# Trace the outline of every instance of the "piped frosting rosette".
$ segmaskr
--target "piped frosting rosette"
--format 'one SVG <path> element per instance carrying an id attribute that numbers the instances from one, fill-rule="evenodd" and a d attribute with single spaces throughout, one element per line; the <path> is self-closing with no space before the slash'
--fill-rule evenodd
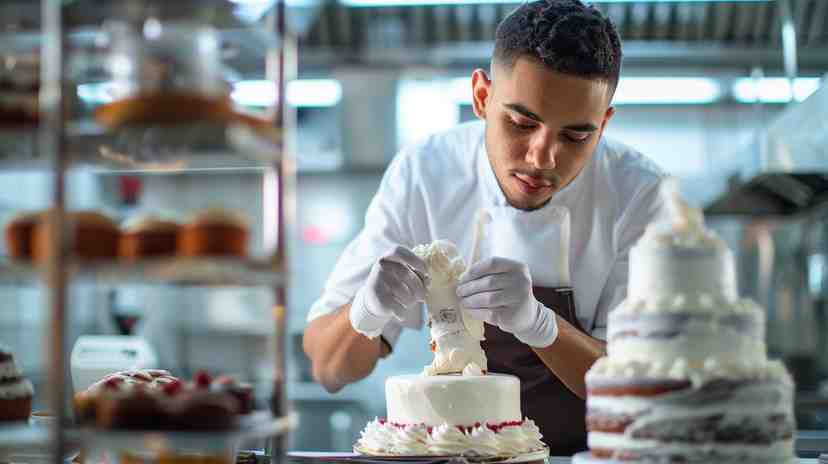
<path id="1" fill-rule="evenodd" d="M 479 341 L 484 340 L 484 328 L 483 321 L 474 319 L 461 307 L 456 291 L 460 275 L 465 271 L 466 266 L 455 245 L 448 240 L 438 240 L 428 244 L 418 245 L 412 251 L 426 263 L 430 278 L 426 300 L 428 325 L 430 330 L 431 345 L 435 360 L 424 371 L 426 375 L 461 373 L 472 375 L 484 372 L 487 367 L 487 360 Z"/>

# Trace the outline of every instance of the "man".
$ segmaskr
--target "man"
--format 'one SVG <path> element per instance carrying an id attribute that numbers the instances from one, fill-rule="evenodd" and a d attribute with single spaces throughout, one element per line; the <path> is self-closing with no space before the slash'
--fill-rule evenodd
<path id="1" fill-rule="evenodd" d="M 457 289 L 462 305 L 487 321 L 485 348 L 491 371 L 515 374 L 521 378 L 523 413 L 537 422 L 553 455 L 570 454 L 586 448 L 584 373 L 605 352 L 606 314 L 626 296 L 629 249 L 663 207 L 657 191 L 662 173 L 639 153 L 601 136 L 614 111 L 610 104 L 619 76 L 621 64 L 620 41 L 612 23 L 598 11 L 575 0 L 542 0 L 521 5 L 498 26 L 490 73 L 477 69 L 471 78 L 474 112 L 482 122 L 465 124 L 402 151 L 390 165 L 366 215 L 365 227 L 340 258 L 319 301 L 312 307 L 303 343 L 316 379 L 331 393 L 370 374 L 379 359 L 389 355 L 403 327 L 418 328 L 422 320 L 418 303 L 424 300 L 426 266 L 408 249 L 440 238 L 454 241 L 467 259 L 471 256 L 473 230 L 478 210 L 491 208 L 529 217 L 549 211 L 567 211 L 571 220 L 568 249 L 569 269 L 555 269 L 556 259 L 545 251 L 548 243 L 533 239 L 550 229 L 541 221 L 524 221 L 538 229 L 508 243 L 539 248 L 540 264 L 530 265 L 497 253 L 471 264 Z M 569 289 L 543 288 L 535 282 L 546 278 L 545 272 L 568 277 L 570 269 L 574 298 Z"/>

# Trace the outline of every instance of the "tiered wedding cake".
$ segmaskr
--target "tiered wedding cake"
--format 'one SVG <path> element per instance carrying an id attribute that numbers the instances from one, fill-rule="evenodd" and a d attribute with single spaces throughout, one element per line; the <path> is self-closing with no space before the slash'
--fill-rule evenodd
<path id="1" fill-rule="evenodd" d="M 683 202 L 674 190 L 667 193 L 673 221 L 652 224 L 630 253 L 628 298 L 609 316 L 608 356 L 598 360 L 587 375 L 587 412 L 588 440 L 591 453 L 576 457 L 576 463 L 605 459 L 652 462 L 716 462 L 787 463 L 793 456 L 794 418 L 792 408 L 793 384 L 782 363 L 766 359 L 764 312 L 750 300 L 738 299 L 733 255 L 721 239 L 705 227 L 702 213 Z"/>
<path id="2" fill-rule="evenodd" d="M 454 244 L 445 241 L 438 241 L 416 247 L 412 250 L 428 265 L 430 281 L 427 300 L 428 318 L 434 362 L 420 375 L 391 376 L 386 382 L 387 419 L 376 419 L 367 425 L 355 448 L 365 454 L 512 456 L 545 449 L 538 429 L 530 419 L 523 418 L 520 408 L 520 383 L 517 377 L 486 373 L 486 357 L 480 345 L 484 329 L 483 322 L 470 318 L 459 305 L 456 293 L 457 280 L 466 268 Z"/>

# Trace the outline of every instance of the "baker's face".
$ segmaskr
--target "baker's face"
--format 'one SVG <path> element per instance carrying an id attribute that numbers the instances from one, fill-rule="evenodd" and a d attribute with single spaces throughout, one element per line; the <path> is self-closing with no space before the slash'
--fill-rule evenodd
<path id="1" fill-rule="evenodd" d="M 613 111 L 609 104 L 611 96 L 608 82 L 571 76 L 550 70 L 532 58 L 519 58 L 512 69 L 494 63 L 491 78 L 482 70 L 476 70 L 472 77 L 474 111 L 477 116 L 486 121 L 485 141 L 489 159 L 501 189 L 512 206 L 526 210 L 536 209 L 547 203 L 556 193 L 575 179 L 590 158 Z"/>

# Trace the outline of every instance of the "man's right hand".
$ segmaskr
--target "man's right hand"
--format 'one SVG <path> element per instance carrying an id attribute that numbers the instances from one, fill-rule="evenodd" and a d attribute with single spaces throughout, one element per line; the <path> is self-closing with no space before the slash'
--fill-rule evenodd
<path id="1" fill-rule="evenodd" d="M 417 303 L 425 301 L 426 293 L 429 278 L 426 264 L 410 250 L 403 247 L 397 246 L 377 261 L 372 267 L 367 280 L 363 287 L 358 291 L 350 307 L 349 318 L 352 326 L 357 332 L 370 338 L 379 336 L 387 322 L 393 317 L 401 321 L 406 317 L 406 313 Z"/>

